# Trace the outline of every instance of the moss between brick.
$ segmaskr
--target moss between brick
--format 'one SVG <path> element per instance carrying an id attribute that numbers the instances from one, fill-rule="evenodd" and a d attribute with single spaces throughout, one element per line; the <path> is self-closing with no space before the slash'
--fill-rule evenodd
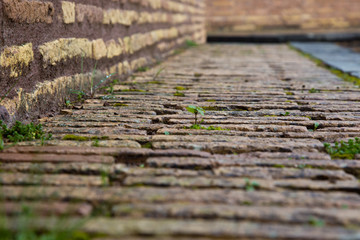
<path id="1" fill-rule="evenodd" d="M 107 136 L 97 137 L 99 136 L 86 137 L 88 136 L 82 136 L 70 134 L 66 135 L 62 138 L 62 140 L 77 141 L 86 141 L 103 140 L 109 140 L 109 137 Z"/>
<path id="2" fill-rule="evenodd" d="M 128 104 L 120 103 L 116 103 L 112 106 L 117 107 L 124 107 L 128 106 Z"/>
<path id="3" fill-rule="evenodd" d="M 316 58 L 310 54 L 302 52 L 302 51 L 290 45 L 288 45 L 290 49 L 294 50 L 302 56 L 312 61 L 318 66 L 326 69 L 337 76 L 345 81 L 350 82 L 356 85 L 360 86 L 360 78 L 355 77 L 334 68 L 326 64 L 322 61 L 321 60 Z"/>

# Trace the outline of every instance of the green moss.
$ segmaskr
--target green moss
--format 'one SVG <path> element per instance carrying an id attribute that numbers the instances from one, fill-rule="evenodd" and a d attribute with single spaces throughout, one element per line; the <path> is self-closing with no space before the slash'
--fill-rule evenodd
<path id="1" fill-rule="evenodd" d="M 272 166 L 275 168 L 285 168 L 285 166 L 281 164 L 276 164 Z"/>
<path id="2" fill-rule="evenodd" d="M 177 86 L 173 89 L 180 91 L 183 91 L 188 89 L 186 88 L 181 86 Z"/>
<path id="3" fill-rule="evenodd" d="M 199 78 L 203 76 L 203 74 L 201 73 L 194 73 L 194 77 Z"/>
<path id="4" fill-rule="evenodd" d="M 121 90 L 121 92 L 147 92 L 145 90 L 135 89 L 125 89 Z"/>
<path id="5" fill-rule="evenodd" d="M 142 144 L 142 148 L 146 148 L 151 149 L 153 148 L 153 146 L 151 142 L 146 142 L 148 143 Z"/>
<path id="6" fill-rule="evenodd" d="M 76 141 L 95 141 L 104 140 L 108 140 L 109 138 L 108 136 L 104 136 L 100 137 L 96 136 L 91 137 L 81 136 L 70 134 L 63 136 L 63 140 Z"/>
<path id="7" fill-rule="evenodd" d="M 90 138 L 88 137 L 80 136 L 69 134 L 67 136 L 66 134 L 63 138 L 63 140 L 67 140 L 78 141 L 89 141 Z"/>
<path id="8" fill-rule="evenodd" d="M 294 95 L 294 93 L 289 91 L 286 91 L 285 94 L 290 96 Z"/>
<path id="9" fill-rule="evenodd" d="M 157 80 L 153 81 L 146 82 L 146 84 L 155 84 L 159 85 L 164 84 L 163 82 L 159 81 L 155 81 Z"/>
<path id="10" fill-rule="evenodd" d="M 214 99 L 210 99 L 205 101 L 209 102 L 216 102 L 216 100 Z"/>
<path id="11" fill-rule="evenodd" d="M 117 107 L 127 107 L 128 105 L 129 104 L 120 103 L 116 103 L 112 106 Z"/>
<path id="12" fill-rule="evenodd" d="M 204 127 L 198 124 L 193 124 L 192 126 L 188 127 L 184 127 L 184 129 L 189 129 L 202 130 L 217 131 L 230 131 L 230 129 L 226 129 L 219 127 L 212 126 L 206 127 Z"/>
<path id="13" fill-rule="evenodd" d="M 174 96 L 181 97 L 185 97 L 185 94 L 181 92 L 177 91 L 176 92 L 175 94 L 174 92 Z"/>

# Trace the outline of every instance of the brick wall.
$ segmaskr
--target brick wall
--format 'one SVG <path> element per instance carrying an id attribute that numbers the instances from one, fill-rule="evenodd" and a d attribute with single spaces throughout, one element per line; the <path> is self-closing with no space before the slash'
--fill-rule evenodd
<path id="1" fill-rule="evenodd" d="M 355 27 L 360 27 L 360 0 L 207 0 L 207 7 L 208 29 L 210 32 L 219 31 L 252 31 L 268 29 L 302 29 L 306 30 L 319 29 L 339 29 Z"/>
<path id="2" fill-rule="evenodd" d="M 115 72 L 121 76 L 128 75 L 139 67 L 152 64 L 169 55 L 187 40 L 193 40 L 202 44 L 205 40 L 204 5 L 203 0 L 71 0 L 67 1 L 53 0 L 0 0 L 0 95 L 4 96 L 12 86 L 16 86 L 0 104 L 6 107 L 9 112 L 18 119 L 41 116 L 55 112 L 61 107 L 72 89 L 87 89 L 95 63 L 97 63 L 97 76 Z"/>

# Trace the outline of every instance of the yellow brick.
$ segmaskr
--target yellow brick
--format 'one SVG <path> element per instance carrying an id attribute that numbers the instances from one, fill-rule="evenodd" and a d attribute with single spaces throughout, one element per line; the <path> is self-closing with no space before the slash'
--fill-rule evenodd
<path id="1" fill-rule="evenodd" d="M 123 74 L 123 65 L 124 64 L 120 63 L 118 65 L 118 74 L 121 75 Z"/>
<path id="2" fill-rule="evenodd" d="M 147 62 L 146 58 L 138 58 L 140 59 L 136 59 L 131 62 L 131 69 L 135 70 L 146 65 L 147 63 Z"/>
<path id="3" fill-rule="evenodd" d="M 130 65 L 128 61 L 124 61 L 122 64 L 123 75 L 124 74 L 131 74 L 131 72 L 132 70 Z"/>
<path id="4" fill-rule="evenodd" d="M 63 38 L 50 42 L 46 43 L 40 46 L 39 45 L 39 50 L 43 57 L 44 62 L 52 65 L 56 65 L 56 63 L 64 60 L 69 59 L 76 57 L 92 57 L 92 46 L 91 42 L 87 39 L 83 38 Z"/>
<path id="5" fill-rule="evenodd" d="M 113 65 L 115 66 L 111 66 L 109 69 L 109 74 L 113 74 L 116 73 L 114 74 L 118 73 L 118 65 Z"/>
<path id="6" fill-rule="evenodd" d="M 124 45 L 124 49 L 126 53 L 133 53 L 131 50 L 131 38 L 129 37 L 124 37 L 123 41 Z"/>
<path id="7" fill-rule="evenodd" d="M 122 10 L 116 9 L 110 9 L 106 11 L 104 11 L 104 16 L 103 23 L 106 24 L 122 24 L 128 26 L 132 25 L 132 23 L 133 23 L 139 19 L 139 16 L 137 12 L 133 11 Z"/>
<path id="8" fill-rule="evenodd" d="M 101 39 L 96 39 L 98 40 L 94 40 L 92 44 L 93 56 L 94 59 L 98 60 L 102 58 L 107 56 L 107 48 L 103 40 Z"/>
<path id="9" fill-rule="evenodd" d="M 111 58 L 122 55 L 123 50 L 123 46 L 115 41 L 116 40 L 111 40 L 106 43 L 107 51 L 107 58 Z"/>
<path id="10" fill-rule="evenodd" d="M 63 20 L 65 24 L 75 23 L 75 3 L 66 1 L 62 1 L 62 2 Z"/>
<path id="11" fill-rule="evenodd" d="M 20 46 L 13 46 L 5 48 L 2 52 L 0 56 L 0 65 L 3 67 L 10 68 L 10 77 L 17 77 L 21 75 L 22 73 L 21 68 L 27 66 L 32 62 L 34 58 L 34 54 L 32 48 L 32 43 L 27 43 L 27 44 Z"/>

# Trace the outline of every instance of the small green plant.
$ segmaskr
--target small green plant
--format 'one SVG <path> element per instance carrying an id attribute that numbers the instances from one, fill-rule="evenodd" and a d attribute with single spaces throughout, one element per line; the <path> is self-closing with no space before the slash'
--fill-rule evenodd
<path id="1" fill-rule="evenodd" d="M 4 150 L 5 146 L 4 141 L 2 135 L 0 135 L 0 151 Z"/>
<path id="2" fill-rule="evenodd" d="M 177 91 L 174 93 L 174 96 L 181 97 L 185 97 L 185 94 L 181 92 Z"/>
<path id="3" fill-rule="evenodd" d="M 113 95 L 114 91 L 114 86 L 120 82 L 116 79 L 115 79 L 105 87 L 104 88 L 108 94 Z"/>
<path id="4" fill-rule="evenodd" d="M 320 90 L 313 88 L 312 87 L 309 91 L 309 93 L 320 93 Z"/>
<path id="5" fill-rule="evenodd" d="M 17 215 L 16 222 L 16 232 L 13 228 L 8 222 L 7 216 L 2 212 L 0 218 L 0 240 L 88 240 L 90 239 L 89 235 L 79 230 L 84 224 L 86 220 L 81 220 L 75 223 L 71 226 L 61 219 L 62 217 L 56 220 L 55 226 L 50 229 L 46 231 L 33 228 L 34 224 L 33 225 L 34 220 L 41 218 L 35 214 L 32 209 L 25 205 L 21 207 L 21 212 Z"/>
<path id="6" fill-rule="evenodd" d="M 11 142 L 15 143 L 25 141 L 30 141 L 38 139 L 49 140 L 52 138 L 52 134 L 47 134 L 47 136 L 43 130 L 43 129 L 41 124 L 37 124 L 31 123 L 26 125 L 18 121 L 16 121 L 14 125 L 10 128 L 5 124 L 1 121 L 0 122 L 0 133 L 1 139 L 0 144 L 4 142 Z"/>
<path id="7" fill-rule="evenodd" d="M 319 128 L 320 124 L 321 123 L 315 122 L 314 125 L 314 131 L 315 131 Z"/>
<path id="8" fill-rule="evenodd" d="M 191 105 L 189 105 L 186 109 L 187 111 L 194 114 L 194 125 L 198 125 L 197 124 L 198 119 L 197 118 L 198 114 L 201 114 L 203 117 L 205 113 L 205 110 L 202 108 L 197 106 Z"/>
<path id="9" fill-rule="evenodd" d="M 170 135 L 170 132 L 166 131 L 163 133 L 166 135 Z"/>
<path id="10" fill-rule="evenodd" d="M 290 112 L 286 112 L 284 113 L 280 113 L 281 116 L 289 116 L 290 114 Z"/>
<path id="11" fill-rule="evenodd" d="M 96 147 L 100 147 L 100 143 L 98 139 L 95 139 L 92 144 L 92 146 Z"/>
<path id="12" fill-rule="evenodd" d="M 197 43 L 191 40 L 186 40 L 185 44 L 188 48 L 192 47 L 196 47 L 199 45 Z"/>
<path id="13" fill-rule="evenodd" d="M 139 72 L 145 72 L 149 70 L 151 68 L 147 67 L 140 67 L 136 70 Z"/>
<path id="14" fill-rule="evenodd" d="M 250 181 L 250 180 L 246 178 L 245 181 L 245 190 L 248 192 L 252 192 L 259 188 L 260 186 L 260 184 L 255 181 Z"/>
<path id="15" fill-rule="evenodd" d="M 324 143 L 324 146 L 326 151 L 332 158 L 333 159 L 354 159 L 355 155 L 360 153 L 360 139 L 358 138 L 348 140 L 348 142 L 342 141 L 339 143 L 340 142 L 336 142 L 332 147 L 332 145 L 328 143 Z"/>
<path id="16" fill-rule="evenodd" d="M 71 93 L 76 95 L 77 97 L 77 101 L 79 102 L 83 102 L 85 100 L 86 94 L 83 90 L 72 90 Z"/>
<path id="17" fill-rule="evenodd" d="M 67 108 L 72 108 L 74 106 L 72 102 L 69 100 L 65 100 L 65 104 Z"/>
<path id="18" fill-rule="evenodd" d="M 156 82 L 158 77 L 159 77 L 161 73 L 166 69 L 164 68 L 160 68 L 156 73 L 153 78 L 152 82 Z"/>
<path id="19" fill-rule="evenodd" d="M 310 217 L 308 221 L 308 222 L 311 226 L 318 227 L 324 227 L 325 225 L 325 221 L 321 219 L 314 217 Z"/>
<path id="20" fill-rule="evenodd" d="M 316 122 L 315 122 L 312 130 L 311 128 L 309 131 L 314 132 L 312 131 L 316 131 L 320 126 L 320 123 Z"/>

